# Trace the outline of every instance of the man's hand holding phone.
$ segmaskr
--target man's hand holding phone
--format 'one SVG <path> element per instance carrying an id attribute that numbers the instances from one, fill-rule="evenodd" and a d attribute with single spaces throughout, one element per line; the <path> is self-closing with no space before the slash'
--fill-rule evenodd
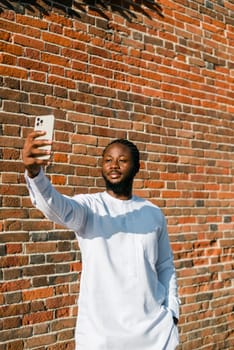
<path id="1" fill-rule="evenodd" d="M 27 169 L 29 177 L 33 177 L 37 176 L 40 171 L 41 166 L 49 165 L 50 161 L 52 142 L 53 133 L 54 117 L 50 115 L 48 116 L 44 116 L 36 117 L 34 131 L 29 134 L 26 139 L 23 150 L 22 156 L 25 167 Z"/>

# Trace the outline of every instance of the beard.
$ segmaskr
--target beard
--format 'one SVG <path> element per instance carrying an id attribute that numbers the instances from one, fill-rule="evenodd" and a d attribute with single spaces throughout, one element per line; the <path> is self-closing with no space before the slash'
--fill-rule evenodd
<path id="1" fill-rule="evenodd" d="M 107 190 L 111 190 L 112 191 L 116 194 L 121 195 L 130 195 L 132 191 L 133 179 L 133 178 L 132 174 L 127 177 L 123 180 L 119 182 L 115 183 L 110 182 L 102 172 L 102 175 L 105 182 L 106 188 Z"/>

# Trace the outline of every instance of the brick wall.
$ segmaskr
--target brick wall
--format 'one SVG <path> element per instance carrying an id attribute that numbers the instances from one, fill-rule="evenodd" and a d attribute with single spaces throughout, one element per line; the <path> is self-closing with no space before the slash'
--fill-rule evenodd
<path id="1" fill-rule="evenodd" d="M 200 349 L 211 350 L 231 349 L 234 345 L 233 330 L 233 226 L 234 189 L 233 180 L 234 122 L 233 89 L 234 65 L 233 2 L 204 0 L 172 1 L 49 1 L 19 2 L 7 0 L 0 2 L 0 63 L 1 176 L 0 291 L 0 350 L 74 350 L 74 329 L 77 312 L 76 306 L 81 268 L 80 252 L 73 233 L 44 219 L 42 214 L 32 207 L 24 181 L 21 151 L 25 137 L 32 128 L 35 116 L 53 112 L 56 118 L 53 162 L 46 170 L 52 182 L 61 192 L 70 195 L 78 193 L 99 191 L 103 186 L 98 166 L 103 147 L 112 139 L 118 137 L 128 138 L 137 144 L 142 154 L 141 171 L 135 183 L 135 193 L 150 199 L 161 207 L 166 215 L 176 264 L 181 302 L 181 317 L 179 326 L 182 350 Z"/>

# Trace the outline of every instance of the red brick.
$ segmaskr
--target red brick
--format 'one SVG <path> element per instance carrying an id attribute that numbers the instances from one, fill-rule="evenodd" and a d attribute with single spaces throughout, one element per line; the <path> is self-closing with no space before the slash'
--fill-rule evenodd
<path id="1" fill-rule="evenodd" d="M 72 296 L 68 295 L 70 296 L 64 296 L 60 297 L 58 296 L 54 298 L 47 299 L 46 306 L 49 309 L 59 308 L 64 306 L 73 305 L 75 304 L 76 296 Z"/>
<path id="2" fill-rule="evenodd" d="M 134 192 L 151 200 L 162 208 L 166 216 L 179 279 L 180 296 L 182 301 L 180 323 L 180 349 L 211 349 L 215 343 L 218 348 L 228 349 L 232 348 L 231 325 L 231 278 L 233 215 L 232 155 L 233 151 L 233 86 L 231 45 L 233 37 L 229 3 L 212 3 L 188 2 L 165 0 L 162 12 L 164 17 L 160 16 L 160 9 L 151 4 L 134 5 L 122 16 L 122 4 L 113 12 L 97 5 L 87 9 L 81 4 L 71 13 L 66 4 L 40 7 L 37 3 L 17 5 L 18 10 L 4 8 L 0 15 L 1 63 L 0 69 L 2 145 L 1 190 L 2 200 L 0 245 L 2 269 L 2 277 L 0 302 L 4 304 L 0 335 L 3 349 L 72 350 L 74 346 L 73 334 L 77 313 L 76 298 L 79 292 L 79 278 L 82 267 L 77 241 L 64 228 L 50 222 L 31 204 L 25 184 L 21 155 L 23 140 L 31 129 L 36 115 L 53 112 L 56 117 L 53 151 L 53 163 L 46 170 L 57 189 L 64 194 L 93 193 L 104 189 L 104 182 L 100 175 L 101 153 L 108 142 L 117 137 L 127 137 L 138 144 L 142 154 L 141 169 L 134 185 Z M 23 319 L 24 327 L 19 326 L 18 321 Z M 53 308 L 46 311 L 46 304 Z"/>
<path id="3" fill-rule="evenodd" d="M 43 312 L 39 312 L 30 314 L 24 316 L 22 322 L 23 325 L 30 325 L 36 323 L 43 323 L 48 322 L 53 319 L 53 312 L 51 311 L 41 311 Z"/>
<path id="4" fill-rule="evenodd" d="M 10 281 L 3 283 L 0 284 L 0 291 L 2 292 L 6 292 L 19 290 L 26 289 L 30 287 L 30 280 L 28 279 L 21 279 L 23 280 L 11 281 Z"/>
<path id="5" fill-rule="evenodd" d="M 8 43 L 2 42 L 1 41 L 0 46 L 1 51 L 15 56 L 21 56 L 23 52 L 23 51 L 22 47 L 15 45 L 10 44 Z"/>
<path id="6" fill-rule="evenodd" d="M 21 69 L 16 67 L 0 66 L 0 75 L 3 76 L 7 76 L 14 77 L 22 79 L 26 79 L 27 77 L 27 73 L 25 69 Z"/>
<path id="7" fill-rule="evenodd" d="M 14 35 L 14 43 L 15 43 L 21 46 L 21 45 L 24 46 L 31 47 L 39 50 L 43 50 L 44 48 L 44 44 L 43 40 L 39 40 L 34 38 L 35 37 L 28 37 L 24 35 L 23 35 L 18 34 Z"/>
<path id="8" fill-rule="evenodd" d="M 59 35 L 46 32 L 43 32 L 42 34 L 42 38 L 43 42 L 47 42 L 56 44 L 60 43 L 58 44 L 63 47 L 63 46 L 68 47 L 72 47 L 72 41 L 70 39 L 63 37 L 59 36 Z"/>
<path id="9" fill-rule="evenodd" d="M 13 254 L 22 253 L 22 244 L 17 243 L 19 244 L 14 243 L 16 244 L 7 244 L 6 246 L 6 250 L 7 254 Z"/>
<path id="10" fill-rule="evenodd" d="M 43 288 L 40 288 L 32 290 L 24 291 L 22 297 L 23 297 L 23 301 L 26 301 L 40 299 L 44 299 L 52 296 L 53 294 L 53 288 L 51 287 L 47 287 Z"/>
<path id="11" fill-rule="evenodd" d="M 64 344 L 64 342 L 59 344 L 55 344 L 48 347 L 47 350 L 73 350 L 75 345 L 74 346 L 74 341 L 66 341 Z"/>
<path id="12" fill-rule="evenodd" d="M 48 22 L 45 21 L 39 18 L 33 17 L 35 18 L 24 16 L 26 15 L 16 14 L 16 17 L 17 23 L 21 24 L 28 27 L 38 28 L 43 30 L 47 30 L 48 28 Z"/>
<path id="13" fill-rule="evenodd" d="M 57 243 L 55 242 L 38 242 L 34 243 L 28 243 L 26 246 L 26 252 L 27 254 L 36 253 L 41 252 L 39 253 L 44 253 L 57 250 L 56 249 Z"/>
<path id="14" fill-rule="evenodd" d="M 16 256 L 12 255 L 14 256 L 6 256 L 2 257 L 0 265 L 3 268 L 15 266 L 21 266 L 27 264 L 28 260 L 28 257 L 23 255 L 21 257 L 20 255 Z M 7 251 L 8 253 L 8 248 Z"/>

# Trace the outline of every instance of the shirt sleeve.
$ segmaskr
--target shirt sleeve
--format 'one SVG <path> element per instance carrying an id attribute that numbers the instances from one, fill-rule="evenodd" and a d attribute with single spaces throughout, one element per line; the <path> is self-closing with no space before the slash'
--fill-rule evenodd
<path id="1" fill-rule="evenodd" d="M 179 319 L 179 309 L 180 301 L 178 297 L 178 291 L 176 273 L 173 258 L 173 254 L 171 249 L 167 230 L 166 221 L 164 216 L 162 213 L 162 219 L 163 221 L 161 233 L 159 237 L 158 246 L 158 259 L 156 267 L 159 281 L 161 282 L 164 287 L 166 291 L 166 296 L 164 304 L 169 309 L 172 311 L 172 315 Z"/>
<path id="2" fill-rule="evenodd" d="M 85 205 L 80 203 L 74 199 L 61 194 L 54 188 L 48 178 L 47 178 L 44 173 L 42 169 L 39 174 L 34 178 L 30 178 L 27 174 L 27 170 L 25 173 L 25 177 L 31 200 L 33 205 L 43 213 L 49 220 L 73 230 L 73 231 L 78 232 L 84 224 L 86 220 L 87 208 Z"/>

